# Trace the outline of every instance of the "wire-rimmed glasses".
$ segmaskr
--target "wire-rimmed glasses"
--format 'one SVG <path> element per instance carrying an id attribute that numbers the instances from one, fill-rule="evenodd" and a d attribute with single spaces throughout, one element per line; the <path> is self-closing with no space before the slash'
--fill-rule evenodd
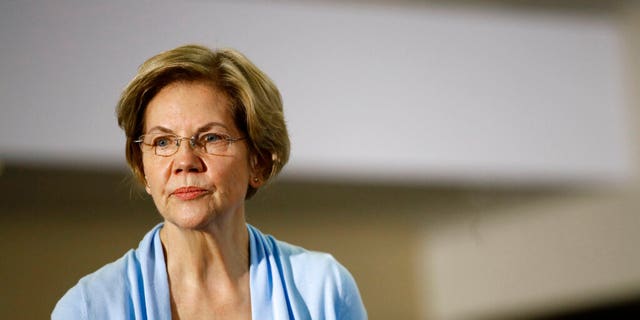
<path id="1" fill-rule="evenodd" d="M 144 134 L 132 142 L 140 144 L 141 148 L 153 149 L 156 155 L 166 157 L 174 155 L 178 150 L 182 141 L 187 139 L 192 148 L 203 151 L 208 154 L 215 155 L 226 155 L 229 145 L 240 140 L 246 139 L 242 137 L 235 138 L 225 134 L 219 133 L 207 133 L 191 136 L 193 137 L 182 137 L 177 135 L 164 133 Z"/>

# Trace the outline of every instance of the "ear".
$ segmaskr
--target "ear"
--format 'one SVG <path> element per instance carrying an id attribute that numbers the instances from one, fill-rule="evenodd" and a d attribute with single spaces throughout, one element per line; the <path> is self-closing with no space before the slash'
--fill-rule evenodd
<path id="1" fill-rule="evenodd" d="M 257 188 L 263 185 L 264 183 L 263 169 L 259 161 L 258 160 L 257 156 L 253 155 L 251 155 L 249 161 L 250 159 L 250 179 L 249 183 L 253 188 Z"/>
<path id="2" fill-rule="evenodd" d="M 264 180 L 263 179 L 256 176 L 255 176 L 250 179 L 249 183 L 255 190 L 264 184 Z"/>
<path id="3" fill-rule="evenodd" d="M 145 177 L 145 189 L 148 194 L 151 195 L 151 191 L 150 186 L 148 182 L 146 175 Z"/>

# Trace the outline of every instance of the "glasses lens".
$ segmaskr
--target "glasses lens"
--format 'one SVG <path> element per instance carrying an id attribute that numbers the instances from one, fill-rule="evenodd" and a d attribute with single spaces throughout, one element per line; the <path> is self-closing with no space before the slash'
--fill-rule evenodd
<path id="1" fill-rule="evenodd" d="M 146 135 L 144 138 L 144 144 L 154 149 L 156 155 L 163 156 L 169 156 L 175 153 L 178 147 L 176 141 L 178 138 L 172 135 L 158 134 L 154 134 L 150 135 Z"/>
<path id="2" fill-rule="evenodd" d="M 230 137 L 222 134 L 216 133 L 208 133 L 201 135 L 199 141 L 201 146 L 204 146 L 205 152 L 209 154 L 224 154 L 227 150 L 230 142 Z"/>

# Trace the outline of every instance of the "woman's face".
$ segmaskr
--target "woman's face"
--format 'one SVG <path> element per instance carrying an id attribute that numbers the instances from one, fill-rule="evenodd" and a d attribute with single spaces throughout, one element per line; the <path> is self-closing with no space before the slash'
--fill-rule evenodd
<path id="1" fill-rule="evenodd" d="M 182 140 L 176 153 L 167 157 L 155 155 L 153 148 L 144 148 L 142 160 L 147 184 L 146 189 L 151 196 L 158 210 L 167 222 L 182 228 L 203 229 L 216 219 L 233 216 L 244 218 L 244 201 L 248 185 L 258 187 L 262 182 L 254 180 L 256 171 L 252 167 L 245 140 L 240 140 L 230 144 L 225 152 L 214 155 L 208 154 L 198 147 L 192 148 L 188 140 Z M 231 114 L 227 97 L 207 82 L 176 82 L 162 88 L 148 104 L 144 119 L 144 135 L 175 135 L 183 137 L 201 136 L 205 133 L 217 133 L 237 138 L 242 136 L 234 124 Z"/>

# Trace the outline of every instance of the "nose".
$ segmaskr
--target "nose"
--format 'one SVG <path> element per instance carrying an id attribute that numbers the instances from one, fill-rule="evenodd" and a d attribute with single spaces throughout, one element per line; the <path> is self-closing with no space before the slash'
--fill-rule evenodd
<path id="1" fill-rule="evenodd" d="M 196 173 L 205 171 L 205 165 L 202 158 L 199 155 L 199 148 L 193 146 L 190 140 L 185 142 L 183 146 L 179 145 L 178 149 L 174 156 L 173 166 L 173 170 L 174 174 L 178 174 L 182 173 L 191 172 Z"/>

